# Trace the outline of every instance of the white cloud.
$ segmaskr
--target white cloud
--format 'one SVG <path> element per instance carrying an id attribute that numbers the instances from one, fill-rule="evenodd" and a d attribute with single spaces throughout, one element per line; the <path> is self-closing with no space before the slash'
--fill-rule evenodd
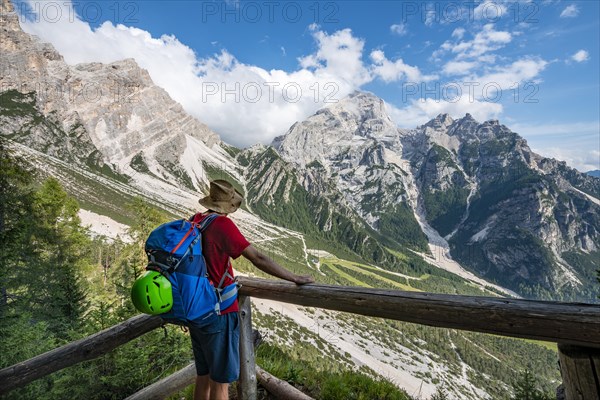
<path id="1" fill-rule="evenodd" d="M 541 155 L 564 161 L 569 165 L 583 172 L 600 168 L 600 121 L 592 121 L 590 122 L 556 123 L 547 122 L 540 124 L 514 124 L 510 126 L 511 129 L 526 138 L 533 151 Z"/>
<path id="2" fill-rule="evenodd" d="M 460 28 L 457 28 L 453 31 L 451 36 L 456 38 L 458 39 L 462 39 L 466 31 L 464 28 L 458 27 Z"/>
<path id="3" fill-rule="evenodd" d="M 404 23 L 400 23 L 402 24 L 394 24 L 390 26 L 390 31 L 395 34 L 401 36 L 403 36 L 407 34 L 408 32 L 407 25 Z"/>
<path id="4" fill-rule="evenodd" d="M 484 0 L 473 10 L 473 14 L 476 20 L 497 21 L 508 12 L 507 7 L 498 0 Z"/>
<path id="5" fill-rule="evenodd" d="M 570 166 L 576 168 L 578 171 L 583 172 L 600 169 L 600 151 L 587 149 L 558 147 L 532 147 L 532 150 L 537 153 L 546 157 L 553 158 L 566 162 Z"/>
<path id="6" fill-rule="evenodd" d="M 571 58 L 573 60 L 579 63 L 589 60 L 589 53 L 585 50 L 579 50 L 579 51 L 572 55 Z"/>
<path id="7" fill-rule="evenodd" d="M 478 83 L 483 88 L 486 84 L 492 88 L 495 86 L 505 90 L 525 82 L 535 82 L 535 78 L 546 68 L 548 62 L 539 58 L 524 58 L 511 63 L 510 65 L 498 66 L 492 71 L 486 74 L 473 78 L 473 81 Z M 494 96 L 491 92 L 487 94 Z"/>
<path id="8" fill-rule="evenodd" d="M 600 139 L 600 121 L 595 121 L 591 122 L 560 123 L 542 124 L 519 124 L 519 123 L 511 125 L 511 129 L 516 132 L 528 137 L 541 136 L 545 137 L 556 136 L 563 137 L 569 135 L 572 137 L 577 135 L 594 136 L 598 139 Z"/>
<path id="9" fill-rule="evenodd" d="M 308 56 L 299 59 L 300 65 L 305 68 L 309 69 L 327 76 L 334 77 L 356 87 L 372 80 L 368 71 L 361 59 L 364 46 L 364 41 L 353 36 L 350 29 L 344 29 L 329 35 L 325 32 L 317 30 L 313 30 L 313 36 L 317 43 L 318 47 L 317 52 Z"/>
<path id="10" fill-rule="evenodd" d="M 57 22 L 26 22 L 23 29 L 53 43 L 69 64 L 98 61 L 106 63 L 133 57 L 142 68 L 146 69 L 156 84 L 162 87 L 191 114 L 207 124 L 227 142 L 240 146 L 247 146 L 258 142 L 269 143 L 274 136 L 284 133 L 294 122 L 302 120 L 326 104 L 325 99 L 338 100 L 376 78 L 389 82 L 405 81 L 417 83 L 429 82 L 439 78 L 435 75 L 424 75 L 417 66 L 407 64 L 400 58 L 390 61 L 381 49 L 369 52 L 370 63 L 364 62 L 365 42 L 347 29 L 326 33 L 314 23 L 309 28 L 316 50 L 300 59 L 295 71 L 269 70 L 240 62 L 234 55 L 224 49 L 215 54 L 199 58 L 193 50 L 173 36 L 164 35 L 157 39 L 144 30 L 106 22 L 93 31 L 85 21 L 64 19 Z M 487 24 L 469 41 L 461 41 L 466 32 L 462 28 L 454 29 L 453 36 L 458 42 L 446 41 L 440 48 L 440 52 L 453 54 L 455 58 L 443 66 L 443 73 L 461 76 L 467 71 L 470 76 L 461 77 L 461 81 L 476 79 L 481 86 L 488 81 L 500 82 L 503 89 L 518 81 L 536 78 L 548 63 L 535 57 L 518 60 L 506 66 L 485 66 L 495 62 L 496 56 L 491 52 L 506 45 L 512 38 L 510 33 L 495 30 L 493 24 Z M 391 108 L 392 115 L 401 126 L 412 127 L 425 122 L 444 111 L 458 118 L 468 112 L 481 121 L 499 116 L 503 109 L 501 104 L 481 101 L 481 96 L 469 97 L 462 85 L 463 95 L 455 101 L 410 100 L 404 108 Z M 72 15 L 69 5 L 59 2 L 65 8 L 63 16 Z M 478 76 L 473 72 L 482 67 L 487 68 Z M 294 98 L 298 89 L 302 92 L 298 99 Z M 258 89 L 261 95 L 255 100 Z M 234 91 L 228 94 L 224 90 Z"/>
<path id="11" fill-rule="evenodd" d="M 312 36 L 316 43 L 316 52 L 300 59 L 298 69 L 294 71 L 268 70 L 239 62 L 234 55 L 225 50 L 204 58 L 198 58 L 194 51 L 173 36 L 164 35 L 156 39 L 144 30 L 106 22 L 93 31 L 87 23 L 75 18 L 69 21 L 69 16 L 74 15 L 69 3 L 57 2 L 63 8 L 62 19 L 51 23 L 40 17 L 39 22 L 30 21 L 23 24 L 24 30 L 52 43 L 64 57 L 67 63 L 98 62 L 108 63 L 127 58 L 134 58 L 141 67 L 147 70 L 155 83 L 164 89 L 192 115 L 208 125 L 227 142 L 240 146 L 247 146 L 258 142 L 269 143 L 274 136 L 284 133 L 294 122 L 304 119 L 326 104 L 325 99 L 332 101 L 338 100 L 373 79 L 370 70 L 362 61 L 364 41 L 355 37 L 348 28 L 327 35 L 315 25 L 310 27 Z"/>
<path id="12" fill-rule="evenodd" d="M 488 54 L 477 57 L 477 61 L 478 61 L 482 63 L 487 63 L 491 64 L 496 63 L 496 58 L 498 57 L 494 54 Z"/>
<path id="13" fill-rule="evenodd" d="M 423 21 L 425 25 L 429 27 L 433 25 L 433 24 L 436 20 L 436 18 L 439 18 L 436 11 L 435 10 L 435 5 L 433 8 L 429 6 L 427 6 L 424 12 L 424 19 Z"/>
<path id="14" fill-rule="evenodd" d="M 444 65 L 443 69 L 443 73 L 447 75 L 466 75 L 470 73 L 472 69 L 476 68 L 479 64 L 477 62 L 459 61 L 450 61 Z"/>
<path id="15" fill-rule="evenodd" d="M 487 53 L 503 48 L 512 41 L 512 36 L 510 32 L 506 31 L 495 31 L 494 24 L 490 23 L 483 26 L 482 30 L 477 32 L 472 40 L 468 41 L 461 40 L 465 33 L 464 29 L 458 28 L 452 33 L 452 37 L 455 37 L 459 40 L 454 42 L 446 40 L 437 50 L 432 53 L 432 58 L 438 60 L 444 55 L 448 53 L 454 53 L 456 60 L 475 59 L 479 59 Z"/>
<path id="16" fill-rule="evenodd" d="M 435 75 L 423 75 L 418 67 L 412 66 L 404 63 L 403 59 L 398 59 L 392 62 L 385 55 L 383 51 L 379 50 L 375 50 L 371 52 L 370 57 L 374 64 L 372 68 L 372 71 L 374 75 L 382 79 L 386 83 L 404 80 L 416 83 L 430 81 L 439 78 Z"/>
<path id="17" fill-rule="evenodd" d="M 470 113 L 475 119 L 481 122 L 491 119 L 495 119 L 502 113 L 503 109 L 502 104 L 478 101 L 470 101 L 468 96 L 462 96 L 453 102 L 433 99 L 417 99 L 411 100 L 410 104 L 404 108 L 400 108 L 387 104 L 388 111 L 392 119 L 399 127 L 408 128 L 413 128 L 418 125 L 422 125 L 438 115 L 446 112 L 454 118 L 460 118 L 464 117 L 466 113 Z"/>
<path id="18" fill-rule="evenodd" d="M 573 4 L 568 6 L 561 12 L 560 17 L 562 18 L 566 18 L 575 17 L 579 15 L 579 8 L 575 5 Z"/>
<path id="19" fill-rule="evenodd" d="M 489 101 L 500 101 L 502 94 L 499 90 L 513 89 L 520 88 L 524 82 L 539 83 L 539 75 L 547 66 L 548 62 L 538 57 L 525 57 L 503 66 L 497 61 L 498 55 L 492 52 L 504 47 L 512 41 L 514 35 L 509 32 L 495 30 L 494 25 L 490 23 L 483 26 L 481 30 L 474 35 L 473 39 L 469 41 L 461 40 L 456 41 L 446 40 L 432 55 L 432 59 L 439 62 L 445 54 L 454 54 L 454 57 L 444 64 L 442 71 L 446 76 L 460 76 L 460 81 L 452 84 L 460 87 L 463 92 L 472 93 L 474 99 L 481 99 Z M 462 37 L 465 32 L 455 30 L 452 35 L 456 37 Z"/>
<path id="20" fill-rule="evenodd" d="M 457 58 L 473 58 L 478 57 L 488 52 L 497 50 L 503 47 L 507 44 L 511 42 L 512 38 L 511 34 L 506 31 L 496 31 L 493 24 L 486 24 L 481 31 L 477 33 L 472 41 L 464 42 L 460 42 L 451 49 L 453 53 L 457 53 Z"/>

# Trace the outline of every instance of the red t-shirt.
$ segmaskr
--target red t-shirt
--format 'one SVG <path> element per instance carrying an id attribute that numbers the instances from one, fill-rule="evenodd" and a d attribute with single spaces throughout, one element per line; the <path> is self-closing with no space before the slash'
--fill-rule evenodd
<path id="1" fill-rule="evenodd" d="M 231 220 L 225 216 L 218 216 L 209 225 L 203 233 L 202 241 L 203 251 L 207 266 L 209 277 L 216 288 L 226 270 L 233 277 L 233 270 L 230 262 L 230 258 L 237 259 L 250 244 Z M 221 312 L 225 314 L 239 311 L 237 298 L 233 305 Z M 198 224 L 208 215 L 199 213 L 195 215 L 193 221 Z M 222 287 L 224 287 L 232 283 L 233 279 L 226 277 Z"/>

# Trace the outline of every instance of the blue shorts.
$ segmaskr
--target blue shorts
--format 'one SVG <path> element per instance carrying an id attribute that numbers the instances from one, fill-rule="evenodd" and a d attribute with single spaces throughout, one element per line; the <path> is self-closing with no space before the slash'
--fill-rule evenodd
<path id="1" fill-rule="evenodd" d="M 238 380 L 240 368 L 239 345 L 239 317 L 237 312 L 232 312 L 227 314 L 219 316 L 213 324 L 203 328 L 191 327 L 189 329 L 191 337 L 197 375 L 201 376 L 206 375 L 210 375 L 210 379 L 219 383 L 230 383 Z"/>

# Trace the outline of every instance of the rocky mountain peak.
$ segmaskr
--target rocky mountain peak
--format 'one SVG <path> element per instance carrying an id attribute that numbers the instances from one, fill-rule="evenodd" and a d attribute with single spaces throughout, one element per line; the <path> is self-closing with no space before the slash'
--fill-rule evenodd
<path id="1" fill-rule="evenodd" d="M 15 11 L 13 5 L 10 0 L 0 0 L 0 30 L 2 33 L 10 31 L 20 30 L 20 28 L 18 20 L 18 16 Z"/>
<path id="2" fill-rule="evenodd" d="M 440 114 L 435 118 L 426 123 L 424 126 L 433 128 L 434 129 L 438 130 L 445 129 L 451 125 L 454 121 L 449 114 L 445 113 L 444 114 Z"/>
<path id="3" fill-rule="evenodd" d="M 358 91 L 354 91 L 349 95 L 341 100 L 336 104 L 338 109 L 352 110 L 362 117 L 373 118 L 389 118 L 385 110 L 385 104 L 383 100 L 371 93 Z M 357 108 L 353 109 L 353 106 Z"/>
<path id="4" fill-rule="evenodd" d="M 51 44 L 41 42 L 37 37 L 29 35 L 22 30 L 19 23 L 19 18 L 10 0 L 1 0 L 0 17 L 0 52 L 2 56 L 0 60 L 0 69 L 2 73 L 0 77 L 0 86 L 3 90 L 16 89 L 22 93 L 39 91 L 40 82 L 47 73 L 48 63 L 55 61 L 63 62 L 63 58 L 54 48 Z"/>
<path id="5" fill-rule="evenodd" d="M 1 14 L 7 13 L 14 12 L 14 7 L 11 2 L 10 0 L 1 0 L 0 3 L 0 13 L 3 13 Z"/>
<path id="6" fill-rule="evenodd" d="M 83 126 L 93 145 L 99 150 L 106 162 L 122 166 L 142 150 L 151 148 L 158 154 L 167 154 L 167 150 L 159 151 L 159 147 L 169 146 L 169 157 L 173 158 L 185 150 L 186 135 L 211 147 L 220 141 L 219 137 L 204 124 L 187 114 L 181 105 L 174 101 L 165 90 L 155 85 L 147 71 L 139 67 L 134 59 L 127 59 L 107 64 L 96 62 L 68 65 L 52 45 L 24 32 L 20 27 L 17 14 L 9 0 L 0 0 L 2 5 L 2 19 L 0 49 L 2 56 L 0 60 L 0 86 L 4 89 L 14 89 L 22 93 L 36 92 L 37 106 L 44 115 L 55 113 L 65 132 L 69 132 L 75 127 Z"/>
<path id="7" fill-rule="evenodd" d="M 448 128 L 447 134 L 451 136 L 458 136 L 464 138 L 470 137 L 472 138 L 477 136 L 477 134 L 480 124 L 477 120 L 476 121 L 470 113 L 466 113 L 466 115 L 462 118 L 455 120 Z"/>
<path id="8" fill-rule="evenodd" d="M 387 113 L 384 100 L 370 93 L 366 92 L 354 91 L 349 95 L 330 106 L 317 111 L 315 115 L 324 114 L 345 121 L 352 121 L 357 127 L 356 134 L 363 136 L 377 135 L 377 133 L 387 129 L 395 129 L 395 125 Z"/>
<path id="9" fill-rule="evenodd" d="M 321 109 L 304 121 L 295 123 L 285 135 L 277 137 L 272 144 L 286 160 L 304 166 L 316 160 L 325 166 L 329 164 L 328 160 L 337 160 L 343 154 L 358 152 L 353 156 L 360 158 L 358 153 L 362 153 L 364 148 L 371 148 L 377 142 L 382 143 L 387 147 L 399 146 L 399 134 L 398 129 L 387 113 L 384 101 L 371 93 L 355 91 L 336 103 Z"/>
<path id="10" fill-rule="evenodd" d="M 457 120 L 458 121 L 462 124 L 469 124 L 473 123 L 478 124 L 480 123 L 469 113 L 466 113 L 464 117 Z"/>

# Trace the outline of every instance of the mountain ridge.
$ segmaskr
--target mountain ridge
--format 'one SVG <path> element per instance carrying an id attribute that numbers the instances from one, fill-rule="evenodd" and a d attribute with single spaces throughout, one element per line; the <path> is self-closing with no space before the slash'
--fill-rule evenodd
<path id="1" fill-rule="evenodd" d="M 143 191 L 172 196 L 206 190 L 210 178 L 225 177 L 233 181 L 248 197 L 246 205 L 268 220 L 296 215 L 295 229 L 320 232 L 326 236 L 349 234 L 345 246 L 370 261 L 394 264 L 399 261 L 387 249 L 433 255 L 440 253 L 451 263 L 458 261 L 476 273 L 519 292 L 519 286 L 540 285 L 546 295 L 568 282 L 570 296 L 581 283 L 589 281 L 589 266 L 583 273 L 564 258 L 587 259 L 599 249 L 598 201 L 600 190 L 598 180 L 582 174 L 563 163 L 534 154 L 525 140 L 495 119 L 479 123 L 469 114 L 457 119 L 443 113 L 415 129 L 399 129 L 387 113 L 385 102 L 371 93 L 357 91 L 291 126 L 285 134 L 275 138 L 272 144 L 280 160 L 268 151 L 237 150 L 221 141 L 216 133 L 188 114 L 131 59 L 108 64 L 92 63 L 69 66 L 52 47 L 21 31 L 15 12 L 4 13 L 1 50 L 8 55 L 1 60 L 3 97 L 14 95 L 5 102 L 2 133 L 21 143 L 80 166 L 88 167 L 118 176 Z M 85 97 L 84 87 L 109 87 L 116 82 L 120 88 L 137 88 L 135 93 L 117 91 L 117 96 L 100 96 L 95 102 Z M 513 246 L 501 240 L 500 233 L 528 246 L 512 255 Z M 261 167 L 240 160 L 257 156 Z M 311 216 L 310 204 L 320 203 L 320 211 Z M 264 172 L 260 177 L 248 169 L 249 164 Z M 28 115 L 8 114 L 10 107 Z M 294 211 L 293 193 L 300 202 Z M 56 86 L 63 90 L 34 90 Z M 26 91 L 18 95 L 5 89 Z M 269 208 L 276 204 L 278 217 Z M 183 191 L 168 188 L 172 185 L 182 187 Z M 516 237 L 515 225 L 521 229 Z"/>
<path id="2" fill-rule="evenodd" d="M 600 192 L 597 182 L 560 162 L 533 153 L 524 139 L 497 120 L 478 122 L 469 114 L 456 120 L 445 113 L 412 130 L 399 130 L 391 121 L 381 100 L 372 94 L 355 92 L 335 105 L 328 107 L 293 125 L 286 134 L 275 139 L 273 145 L 283 158 L 303 171 L 307 171 L 313 162 L 323 167 L 320 179 L 329 180 L 369 225 L 383 235 L 397 235 L 397 232 L 382 230 L 381 217 L 395 214 L 390 207 L 407 206 L 414 214 L 401 222 L 404 228 L 418 225 L 427 234 L 431 253 L 439 251 L 447 258 L 456 258 L 472 270 L 514 290 L 529 283 L 540 286 L 546 294 L 570 286 L 568 292 L 573 296 L 583 282 L 561 254 L 573 251 L 586 257 L 599 249 L 598 200 Z M 513 237 L 515 225 L 523 230 L 518 241 L 501 244 L 502 236 L 494 233 L 502 232 L 505 238 Z M 525 242 L 529 249 L 510 254 L 513 247 Z M 565 194 L 578 199 L 576 204 L 566 201 Z M 586 281 L 591 282 L 592 271 L 585 270 Z M 317 196 L 324 194 L 306 185 Z"/>
<path id="3" fill-rule="evenodd" d="M 86 128 L 81 134 L 87 142 L 91 142 L 100 153 L 102 162 L 118 173 L 133 173 L 128 166 L 136 155 L 154 161 L 154 173 L 164 179 L 177 181 L 181 177 L 197 190 L 204 186 L 197 184 L 206 180 L 206 174 L 201 165 L 194 164 L 182 169 L 171 171 L 172 165 L 180 162 L 180 155 L 186 148 L 186 136 L 202 142 L 209 148 L 222 143 L 218 135 L 210 130 L 207 126 L 186 113 L 181 105 L 172 100 L 165 90 L 155 85 L 146 71 L 139 67 L 133 58 L 105 64 L 95 62 L 67 66 L 62 57 L 52 46 L 22 31 L 18 18 L 9 0 L 3 0 L 2 24 L 0 50 L 3 54 L 0 64 L 0 86 L 3 92 L 11 89 L 24 93 L 34 93 L 39 111 L 44 116 L 53 116 L 66 133 L 79 126 Z M 43 137 L 38 137 L 38 143 L 29 143 L 40 148 L 47 147 Z"/>

